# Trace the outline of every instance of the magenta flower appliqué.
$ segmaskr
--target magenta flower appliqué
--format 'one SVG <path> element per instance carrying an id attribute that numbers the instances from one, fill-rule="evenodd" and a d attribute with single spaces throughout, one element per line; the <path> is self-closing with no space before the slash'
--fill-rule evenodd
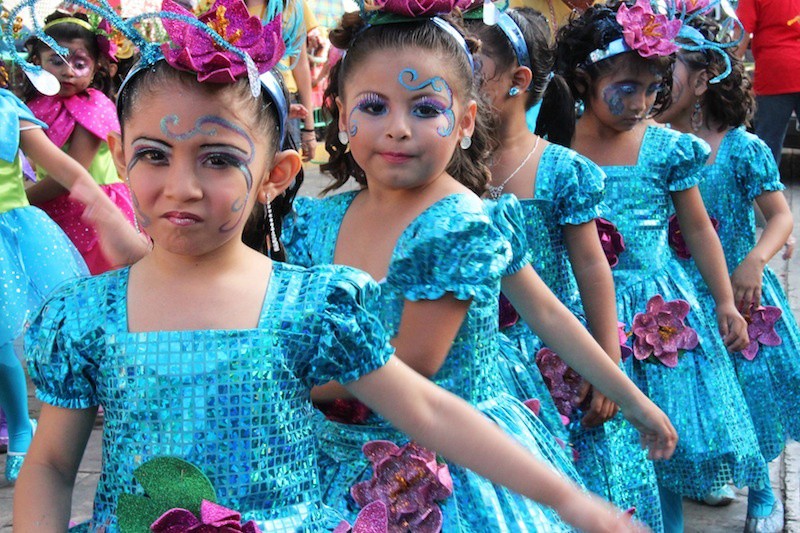
<path id="1" fill-rule="evenodd" d="M 625 324 L 622 322 L 618 322 L 618 333 L 620 345 L 621 353 L 621 359 L 624 361 L 628 359 L 633 354 L 633 350 L 627 345 L 629 335 L 625 330 Z"/>
<path id="2" fill-rule="evenodd" d="M 633 349 L 635 358 L 639 360 L 645 360 L 652 357 L 668 367 L 673 368 L 677 366 L 679 354 L 684 350 L 696 348 L 698 341 L 698 336 L 694 329 L 686 325 L 684 321 L 690 310 L 689 302 L 679 299 L 667 302 L 659 295 L 655 295 L 647 303 L 645 313 L 639 313 L 635 315 L 632 331 L 635 337 Z"/>
<path id="3" fill-rule="evenodd" d="M 609 263 L 612 268 L 618 264 L 619 260 L 619 255 L 626 249 L 624 239 L 615 225 L 611 222 L 603 218 L 595 219 L 602 248 Z"/>
<path id="4" fill-rule="evenodd" d="M 370 441 L 363 446 L 363 452 L 373 465 L 373 475 L 372 479 L 358 483 L 351 488 L 351 495 L 360 506 L 364 507 L 373 502 L 380 501 L 384 503 L 388 511 L 388 532 L 414 531 L 419 532 L 437 532 L 441 530 L 443 517 L 437 501 L 442 501 L 452 494 L 453 484 L 447 464 L 438 464 L 435 453 L 411 442 L 399 447 L 390 441 Z"/>
<path id="5" fill-rule="evenodd" d="M 559 412 L 568 422 L 577 404 L 584 381 L 578 373 L 563 362 L 554 351 L 545 347 L 538 351 L 535 359 L 537 364 Z"/>
<path id="6" fill-rule="evenodd" d="M 385 12 L 407 17 L 430 17 L 449 13 L 456 7 L 464 9 L 472 3 L 472 0 L 376 0 L 375 5 Z"/>
<path id="7" fill-rule="evenodd" d="M 241 525 L 241 515 L 237 512 L 207 500 L 202 500 L 199 519 L 191 512 L 185 509 L 176 508 L 168 511 L 159 517 L 150 527 L 153 533 L 260 533 L 262 532 L 252 520 Z"/>
<path id="8" fill-rule="evenodd" d="M 511 303 L 504 294 L 501 293 L 499 297 L 499 327 L 501 330 L 513 326 L 518 322 L 520 317 L 518 313 Z"/>
<path id="9" fill-rule="evenodd" d="M 178 69 L 197 73 L 197 78 L 199 82 L 231 83 L 247 74 L 247 66 L 242 57 L 220 46 L 204 31 L 186 23 L 163 18 L 162 22 L 172 42 L 161 45 L 167 63 Z M 276 65 L 286 49 L 281 38 L 281 18 L 277 17 L 262 27 L 260 18 L 250 15 L 242 0 L 216 0 L 209 11 L 199 17 L 200 21 L 208 25 L 225 40 L 250 56 L 260 74 Z M 193 14 L 171 0 L 164 0 L 162 7 L 164 11 L 172 12 L 193 18 Z"/>
<path id="10" fill-rule="evenodd" d="M 678 12 L 685 11 L 686 13 L 690 13 L 698 11 L 703 10 L 709 6 L 710 0 L 677 0 L 676 4 L 676 8 Z"/>
<path id="11" fill-rule="evenodd" d="M 97 42 L 100 52 L 104 55 L 111 61 L 116 63 L 118 61 L 117 57 L 118 45 L 114 35 L 115 31 L 107 20 L 103 19 L 98 25 Z"/>
<path id="12" fill-rule="evenodd" d="M 676 52 L 678 48 L 674 41 L 682 25 L 681 21 L 677 19 L 670 19 L 666 15 L 653 13 L 649 0 L 637 0 L 635 4 L 629 8 L 623 2 L 619 7 L 616 17 L 617 22 L 622 26 L 624 40 L 631 49 L 635 50 L 644 58 L 659 56 L 666 56 Z"/>
<path id="13" fill-rule="evenodd" d="M 365 506 L 359 513 L 352 527 L 345 519 L 339 523 L 332 533 L 386 533 L 388 530 L 388 511 L 386 505 L 381 501 L 375 501 Z"/>
<path id="14" fill-rule="evenodd" d="M 685 241 L 676 215 L 672 214 L 668 220 L 668 241 L 669 245 L 673 250 L 678 258 L 687 260 L 691 258 L 691 254 Z M 715 231 L 718 232 L 720 225 L 719 221 L 713 217 L 709 217 L 710 220 Z"/>
<path id="15" fill-rule="evenodd" d="M 337 398 L 330 402 L 315 404 L 316 407 L 325 415 L 326 419 L 336 422 L 347 424 L 356 425 L 364 424 L 368 420 L 372 413 L 371 409 L 355 398 Z"/>
<path id="16" fill-rule="evenodd" d="M 782 309 L 772 306 L 762 306 L 752 310 L 743 316 L 747 320 L 748 326 L 747 330 L 750 341 L 749 345 L 741 352 L 745 359 L 752 361 L 758 353 L 760 345 L 769 346 L 777 346 L 782 343 L 782 339 L 778 333 L 774 330 L 777 320 L 782 316 Z"/>

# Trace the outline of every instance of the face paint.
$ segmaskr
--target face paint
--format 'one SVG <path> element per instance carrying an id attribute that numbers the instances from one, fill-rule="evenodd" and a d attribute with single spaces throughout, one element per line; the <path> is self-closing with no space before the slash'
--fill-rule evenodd
<path id="1" fill-rule="evenodd" d="M 435 118 L 443 114 L 447 121 L 447 126 L 437 128 L 437 133 L 443 137 L 449 136 L 453 131 L 455 123 L 455 118 L 452 110 L 453 100 L 453 94 L 451 89 L 445 80 L 441 76 L 436 76 L 423 81 L 416 85 L 412 84 L 417 80 L 418 76 L 416 70 L 407 68 L 401 71 L 398 77 L 398 82 L 405 88 L 411 91 L 418 91 L 430 86 L 435 92 L 447 94 L 447 104 L 443 106 L 440 102 L 436 101 L 436 108 L 440 111 L 433 115 L 427 115 L 422 118 Z M 419 102 L 415 105 L 415 109 L 419 108 L 420 104 Z M 422 99 L 429 102 L 436 99 Z M 433 106 L 427 110 L 430 111 Z M 407 82 L 404 78 L 408 78 Z"/>
<path id="2" fill-rule="evenodd" d="M 625 108 L 624 102 L 624 98 L 634 93 L 631 91 L 631 87 L 626 84 L 615 84 L 607 87 L 603 90 L 603 100 L 606 104 L 611 114 L 615 116 L 621 116 Z"/>
<path id="3" fill-rule="evenodd" d="M 387 111 L 387 106 L 385 100 L 376 93 L 366 93 L 360 97 L 356 104 L 348 116 L 348 122 L 350 126 L 349 135 L 352 137 L 356 135 L 358 130 L 357 125 L 357 121 L 353 118 L 354 112 L 360 112 L 372 116 L 377 116 L 384 115 Z"/>

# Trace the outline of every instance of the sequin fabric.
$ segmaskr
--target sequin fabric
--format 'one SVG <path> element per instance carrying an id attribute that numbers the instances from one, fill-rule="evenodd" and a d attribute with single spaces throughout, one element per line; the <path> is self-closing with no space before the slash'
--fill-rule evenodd
<path id="1" fill-rule="evenodd" d="M 528 408 L 506 393 L 497 370 L 499 281 L 511 261 L 509 244 L 492 224 L 481 201 L 472 195 L 456 194 L 444 198 L 427 209 L 406 228 L 396 244 L 382 291 L 378 313 L 391 336 L 396 335 L 405 301 L 438 299 L 448 292 L 461 300 L 472 299 L 472 303 L 444 364 L 432 378 L 435 383 L 467 400 L 530 450 L 533 454 L 573 479 L 578 479 L 573 466 L 553 437 Z M 454 464 L 449 464 L 454 486 L 453 495 L 443 503 L 444 531 L 563 531 L 569 529 L 553 512 Z M 326 503 L 342 511 L 352 523 L 358 510 L 349 496 L 350 486 L 371 476 L 372 471 L 360 448 L 370 440 L 389 440 L 399 444 L 408 440 L 380 419 L 374 418 L 365 425 L 347 425 L 325 421 L 320 429 L 322 485 Z M 295 203 L 295 212 L 285 222 L 284 237 L 289 260 L 303 264 L 332 263 L 341 222 L 356 193 L 345 193 L 323 199 L 299 198 Z M 506 204 L 515 200 L 502 200 Z"/>
<path id="2" fill-rule="evenodd" d="M 760 487 L 766 477 L 765 462 L 760 453 L 753 426 L 731 362 L 721 341 L 713 315 L 706 313 L 699 303 L 693 284 L 674 257 L 668 245 L 667 222 L 672 209 L 671 192 L 685 190 L 697 185 L 701 178 L 700 172 L 709 154 L 709 146 L 691 135 L 682 135 L 665 128 L 647 127 L 636 166 L 616 166 L 602 167 L 606 174 L 606 203 L 609 208 L 607 218 L 617 226 L 626 243 L 626 251 L 619 256 L 619 264 L 612 270 L 616 285 L 619 320 L 632 325 L 634 314 L 645 311 L 647 300 L 659 293 L 665 300 L 684 299 L 692 306 L 685 323 L 697 331 L 701 342 L 696 349 L 684 353 L 675 368 L 639 361 L 632 357 L 626 361 L 626 370 L 638 386 L 669 416 L 679 435 L 676 451 L 670 460 L 655 462 L 659 484 L 674 492 L 700 499 L 732 478 L 737 485 Z"/>
<path id="3" fill-rule="evenodd" d="M 777 346 L 761 346 L 754 360 L 748 362 L 740 352 L 731 356 L 751 414 L 763 455 L 769 461 L 780 455 L 787 438 L 800 439 L 800 358 L 800 330 L 779 280 L 774 271 L 767 265 L 763 272 L 762 305 L 778 306 L 783 312 L 775 327 L 783 342 Z M 742 128 L 729 130 L 721 143 L 714 163 L 705 167 L 700 188 L 703 200 L 710 215 L 720 221 L 719 234 L 725 254 L 729 271 L 733 272 L 757 242 L 754 209 L 747 208 L 761 193 L 784 190 L 778 170 L 770 151 L 762 141 Z M 700 291 L 701 303 L 709 309 L 713 309 L 713 300 L 692 259 L 680 261 Z"/>
<path id="4" fill-rule="evenodd" d="M 3 146 L 0 153 L 0 346 L 9 343 L 20 335 L 29 316 L 52 290 L 64 281 L 87 273 L 86 266 L 78 253 L 61 230 L 39 209 L 29 205 L 24 191 L 22 165 L 18 152 L 20 133 L 20 119 L 40 124 L 22 102 L 5 89 L 0 89 L 0 123 L 3 127 Z"/>
<path id="5" fill-rule="evenodd" d="M 382 328 L 364 306 L 377 295 L 377 287 L 365 274 L 345 267 L 325 266 L 311 269 L 275 264 L 257 330 L 128 332 L 126 303 L 128 268 L 71 283 L 54 293 L 26 334 L 26 354 L 38 397 L 46 403 L 75 410 L 101 404 L 105 411 L 101 472 L 89 531 L 117 531 L 115 506 L 120 493 L 143 494 L 131 474 L 141 463 L 158 456 L 177 456 L 200 467 L 215 487 L 219 503 L 242 513 L 242 521 L 255 520 L 263 532 L 323 531 L 335 528 L 342 517 L 322 505 L 318 477 L 315 421 L 320 417 L 309 402 L 309 387 L 334 379 L 347 383 L 382 366 L 393 351 Z"/>
<path id="6" fill-rule="evenodd" d="M 585 412 L 578 409 L 572 414 L 566 429 L 544 383 L 534 357 L 545 345 L 524 323 L 520 322 L 502 331 L 514 340 L 514 348 L 501 350 L 501 368 L 505 370 L 504 375 L 518 398 L 543 397 L 541 417 L 548 422 L 548 430 L 555 422 L 561 426 L 576 455 L 576 468 L 589 489 L 623 509 L 636 506 L 636 518 L 645 523 L 654 531 L 663 530 L 660 504 L 654 467 L 641 448 L 638 432 L 620 414 L 598 428 L 585 428 L 579 423 Z M 519 221 L 503 225 L 521 231 L 525 251 L 530 254 L 534 268 L 557 297 L 586 325 L 576 280 L 573 273 L 563 234 L 563 226 L 589 223 L 602 214 L 605 175 L 598 167 L 573 151 L 550 143 L 543 152 L 536 173 L 534 199 L 520 199 L 521 211 L 511 212 Z"/>

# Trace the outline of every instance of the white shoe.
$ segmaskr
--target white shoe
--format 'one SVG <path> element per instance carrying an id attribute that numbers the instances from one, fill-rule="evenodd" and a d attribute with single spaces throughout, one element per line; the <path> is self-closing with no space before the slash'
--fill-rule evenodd
<path id="1" fill-rule="evenodd" d="M 780 499 L 776 499 L 772 511 L 768 516 L 759 518 L 748 516 L 745 523 L 744 533 L 782 533 L 784 525 L 784 508 Z"/>

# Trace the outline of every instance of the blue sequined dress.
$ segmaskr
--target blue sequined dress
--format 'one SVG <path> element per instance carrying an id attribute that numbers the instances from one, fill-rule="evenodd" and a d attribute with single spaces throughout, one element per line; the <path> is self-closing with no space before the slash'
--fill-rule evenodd
<path id="1" fill-rule="evenodd" d="M 44 212 L 30 205 L 25 194 L 21 159 L 18 153 L 20 138 L 20 119 L 46 128 L 19 99 L 8 90 L 0 88 L 0 186 L 0 286 L 2 293 L 0 300 L 0 346 L 11 342 L 20 335 L 29 316 L 52 290 L 62 282 L 88 273 L 84 262 L 64 233 Z"/>
<path id="2" fill-rule="evenodd" d="M 431 379 L 437 384 L 468 401 L 539 457 L 570 477 L 577 478 L 574 468 L 552 436 L 528 408 L 505 392 L 497 371 L 498 324 L 497 319 L 500 276 L 509 267 L 510 245 L 493 226 L 480 199 L 471 195 L 453 194 L 435 203 L 408 225 L 395 246 L 385 281 L 381 282 L 380 306 L 376 311 L 391 336 L 396 336 L 405 301 L 436 300 L 448 293 L 461 300 L 472 300 L 469 310 L 442 367 Z M 454 484 L 454 494 L 443 503 L 444 531 L 562 531 L 568 529 L 552 511 L 455 465 L 449 465 Z M 367 442 L 378 438 L 403 443 L 408 439 L 377 417 L 362 425 L 348 425 L 326 420 L 320 428 L 322 485 L 326 503 L 351 516 L 358 511 L 348 495 L 352 485 L 372 474 L 360 448 Z M 295 213 L 286 220 L 284 237 L 290 261 L 306 265 L 331 263 L 342 220 L 357 192 L 340 194 L 323 199 L 300 198 L 295 201 Z M 502 202 L 509 205 L 513 198 Z"/>
<path id="3" fill-rule="evenodd" d="M 626 247 L 613 271 L 616 287 L 619 318 L 630 327 L 636 314 L 645 312 L 648 299 L 660 294 L 666 301 L 684 299 L 692 308 L 684 322 L 697 331 L 700 342 L 696 348 L 683 353 L 674 369 L 657 362 L 644 362 L 631 357 L 626 361 L 626 369 L 634 381 L 669 417 L 678 432 L 679 442 L 671 460 L 654 462 L 659 484 L 673 492 L 699 499 L 722 486 L 728 476 L 738 485 L 760 486 L 766 475 L 766 466 L 758 447 L 754 429 L 729 357 L 722 342 L 713 317 L 706 314 L 699 303 L 694 285 L 673 256 L 668 244 L 667 220 L 673 206 L 670 193 L 689 189 L 699 183 L 702 169 L 709 153 L 708 145 L 691 135 L 683 135 L 668 129 L 650 126 L 646 129 L 636 166 L 603 166 L 607 177 L 605 202 L 609 209 L 608 219 L 617 226 L 625 241 Z"/>
<path id="4" fill-rule="evenodd" d="M 763 273 L 762 305 L 777 306 L 783 313 L 774 328 L 783 341 L 777 346 L 761 345 L 754 359 L 749 362 L 740 352 L 731 356 L 748 405 L 764 457 L 770 461 L 780 454 L 787 438 L 800 439 L 800 330 L 779 280 L 771 268 L 766 266 Z M 700 189 L 708 214 L 720 221 L 719 234 L 725 254 L 729 271 L 733 272 L 756 244 L 756 231 L 754 211 L 751 206 L 755 198 L 765 192 L 784 190 L 771 150 L 759 139 L 742 128 L 729 130 L 721 143 L 714 163 L 705 167 Z M 698 288 L 707 306 L 713 309 L 713 300 L 692 259 L 680 261 Z"/>
<path id="5" fill-rule="evenodd" d="M 310 403 L 310 387 L 335 379 L 347 383 L 383 366 L 393 351 L 381 326 L 365 308 L 366 302 L 377 297 L 377 287 L 366 274 L 343 266 L 324 266 L 308 269 L 275 263 L 257 329 L 236 330 L 128 332 L 126 299 L 129 268 L 66 284 L 48 300 L 26 335 L 26 351 L 38 398 L 49 404 L 77 410 L 101 404 L 105 409 L 101 472 L 89 531 L 117 531 L 116 505 L 120 494 L 144 494 L 131 474 L 139 465 L 157 456 L 176 456 L 198 466 L 210 478 L 220 504 L 242 513 L 243 520 L 255 520 L 263 532 L 327 531 L 335 528 L 341 516 L 323 505 L 318 476 L 315 420 L 321 416 Z"/>
<path id="6" fill-rule="evenodd" d="M 534 199 L 521 199 L 523 232 L 527 239 L 534 269 L 559 299 L 585 324 L 580 294 L 572 269 L 563 233 L 563 226 L 591 223 L 601 215 L 605 176 L 598 167 L 572 150 L 555 144 L 549 144 L 542 153 L 536 174 Z M 663 529 L 655 470 L 641 447 L 638 432 L 619 414 L 599 427 L 586 428 L 579 424 L 584 412 L 576 409 L 569 423 L 569 438 L 578 458 L 575 466 L 588 488 L 621 508 L 636 507 L 636 517 L 656 531 Z M 535 362 L 535 355 L 545 345 L 522 321 L 502 331 L 513 339 L 523 357 L 522 364 L 512 364 L 533 376 L 526 379 L 515 378 L 516 383 L 535 383 L 543 380 Z M 518 399 L 542 392 L 537 390 L 517 389 Z"/>

